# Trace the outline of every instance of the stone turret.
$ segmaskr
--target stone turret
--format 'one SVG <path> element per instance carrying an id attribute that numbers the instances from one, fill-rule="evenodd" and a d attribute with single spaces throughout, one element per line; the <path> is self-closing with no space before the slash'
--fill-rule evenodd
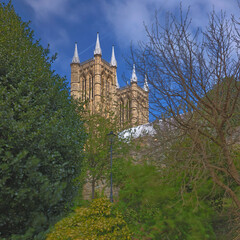
<path id="1" fill-rule="evenodd" d="M 109 103 L 113 111 L 115 111 L 117 109 L 118 101 L 116 92 L 119 87 L 117 76 L 117 62 L 115 56 L 114 45 L 112 45 L 112 52 L 110 64 L 111 68 L 113 72 L 113 81 L 110 87 L 111 91 L 111 100 L 109 99 L 111 102 Z"/>
<path id="2" fill-rule="evenodd" d="M 137 126 L 135 125 L 139 124 L 138 115 L 138 109 L 139 105 L 138 100 L 138 94 L 137 77 L 135 68 L 135 64 L 133 64 L 133 67 L 131 81 L 131 90 L 132 94 L 131 105 L 131 122 L 133 126 Z"/>
<path id="3" fill-rule="evenodd" d="M 100 110 L 101 96 L 101 65 L 102 61 L 101 57 L 102 55 L 102 51 L 100 45 L 99 34 L 97 31 L 97 36 L 95 48 L 94 53 L 94 57 L 95 61 L 94 66 L 94 70 L 95 74 L 94 78 L 94 82 L 95 100 L 95 110 L 98 112 Z"/>
<path id="4" fill-rule="evenodd" d="M 75 97 L 75 98 L 79 98 L 79 66 L 80 62 L 78 54 L 77 45 L 76 41 L 75 43 L 75 47 L 74 54 L 72 59 L 72 63 L 70 64 L 71 68 L 71 95 Z"/>

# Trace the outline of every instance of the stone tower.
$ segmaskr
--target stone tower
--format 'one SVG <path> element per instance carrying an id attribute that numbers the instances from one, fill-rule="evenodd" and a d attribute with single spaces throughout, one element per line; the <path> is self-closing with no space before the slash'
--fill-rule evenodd
<path id="1" fill-rule="evenodd" d="M 71 95 L 74 97 L 86 102 L 87 107 L 91 113 L 97 113 L 101 112 L 107 116 L 107 112 L 111 111 L 118 117 L 120 126 L 123 127 L 135 126 L 148 123 L 149 112 L 148 103 L 148 96 L 149 90 L 146 75 L 143 89 L 137 83 L 137 78 L 134 64 L 133 67 L 131 81 L 130 85 L 120 88 L 117 77 L 117 62 L 115 57 L 114 46 L 112 46 L 112 54 L 110 64 L 102 58 L 102 51 L 100 45 L 99 35 L 97 32 L 97 39 L 93 58 L 81 63 L 78 55 L 77 44 L 75 42 L 75 50 L 71 65 Z"/>

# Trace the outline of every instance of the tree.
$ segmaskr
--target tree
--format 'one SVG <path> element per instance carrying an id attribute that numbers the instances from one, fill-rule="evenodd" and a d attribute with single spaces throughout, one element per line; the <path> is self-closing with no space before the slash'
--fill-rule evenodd
<path id="1" fill-rule="evenodd" d="M 113 130 L 111 126 L 111 121 L 100 114 L 90 114 L 85 117 L 86 126 L 88 137 L 86 143 L 85 149 L 86 151 L 84 164 L 86 173 L 85 178 L 91 183 L 92 193 L 92 199 L 96 198 L 95 197 L 95 188 L 98 183 L 106 179 L 110 164 L 109 161 L 109 143 L 107 134 L 112 130 Z"/>
<path id="2" fill-rule="evenodd" d="M 119 239 L 124 240 L 131 239 L 131 234 L 126 223 L 123 218 L 120 212 L 113 208 L 113 204 L 106 198 L 101 198 L 99 199 L 94 199 L 89 207 L 82 207 L 76 208 L 74 213 L 58 222 L 55 226 L 52 232 L 48 235 L 47 240 L 53 240 L 57 239 L 62 240 L 66 239 L 73 240 L 97 239 L 102 240 L 106 240 L 110 239 L 115 240 Z"/>
<path id="3" fill-rule="evenodd" d="M 179 19 L 170 13 L 167 17 L 166 25 L 162 26 L 157 18 L 151 29 L 146 27 L 148 41 L 140 43 L 139 48 L 135 49 L 132 56 L 137 65 L 138 71 L 143 74 L 147 73 L 150 89 L 150 100 L 152 108 L 152 114 L 161 119 L 177 133 L 190 137 L 194 144 L 193 151 L 198 153 L 199 157 L 197 163 L 193 157 L 186 159 L 186 168 L 192 167 L 200 172 L 205 169 L 216 185 L 221 188 L 231 197 L 238 209 L 240 209 L 240 198 L 236 190 L 240 185 L 239 162 L 239 155 L 234 154 L 234 147 L 237 138 L 232 137 L 237 125 L 239 126 L 239 109 L 240 87 L 239 81 L 240 67 L 239 44 L 239 26 L 235 19 L 228 19 L 223 12 L 219 16 L 213 11 L 209 16 L 209 23 L 204 30 L 197 30 L 194 34 L 188 10 L 185 16 L 181 9 Z M 194 166 L 191 164 L 195 161 Z"/>
<path id="4" fill-rule="evenodd" d="M 85 147 L 85 156 L 84 165 L 85 173 L 81 176 L 86 179 L 86 181 L 90 182 L 92 191 L 92 199 L 96 198 L 95 197 L 95 187 L 100 184 L 106 188 L 106 182 L 109 187 L 110 173 L 110 140 L 108 135 L 112 130 L 116 135 L 113 142 L 113 167 L 112 169 L 114 181 L 114 185 L 116 185 L 122 175 L 121 168 L 128 163 L 124 162 L 127 161 L 127 154 L 130 148 L 130 144 L 128 144 L 122 139 L 117 136 L 119 130 L 119 126 L 118 122 L 116 118 L 112 112 L 108 110 L 106 115 L 100 112 L 93 114 L 86 113 L 84 118 L 87 134 L 87 139 Z"/>
<path id="5" fill-rule="evenodd" d="M 62 214 L 73 198 L 76 187 L 73 183 L 74 178 L 80 174 L 85 136 L 83 122 L 80 117 L 81 107 L 77 107 L 69 96 L 69 92 L 64 79 L 54 73 L 51 69 L 51 60 L 48 56 L 49 50 L 42 47 L 34 38 L 33 31 L 16 14 L 10 2 L 6 5 L 0 3 L 0 10 L 0 119 L 0 228 L 0 239 L 44 239 L 44 233 L 52 222 Z"/>

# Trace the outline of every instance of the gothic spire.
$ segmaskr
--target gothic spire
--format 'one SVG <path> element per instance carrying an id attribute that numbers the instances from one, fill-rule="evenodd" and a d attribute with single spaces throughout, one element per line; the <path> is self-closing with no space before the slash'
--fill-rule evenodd
<path id="1" fill-rule="evenodd" d="M 95 49 L 94 51 L 94 55 L 102 55 L 102 53 L 100 45 L 99 37 L 99 33 L 97 31 L 97 37 Z"/>
<path id="2" fill-rule="evenodd" d="M 116 67 L 117 67 L 117 62 L 115 57 L 114 48 L 114 44 L 112 47 L 112 53 L 110 65 Z"/>
<path id="3" fill-rule="evenodd" d="M 135 64 L 133 64 L 133 68 L 131 80 L 131 83 L 136 82 L 137 84 L 137 78 L 135 68 Z"/>
<path id="4" fill-rule="evenodd" d="M 119 89 L 120 87 L 117 76 L 117 72 L 116 74 L 116 88 Z"/>
<path id="5" fill-rule="evenodd" d="M 147 80 L 147 74 L 145 74 L 145 79 L 144 83 L 143 90 L 147 92 L 148 90 L 149 92 L 149 88 Z"/>
<path id="6" fill-rule="evenodd" d="M 79 57 L 78 54 L 77 46 L 77 42 L 75 42 L 75 48 L 74 55 L 72 61 L 72 63 L 80 63 Z"/>

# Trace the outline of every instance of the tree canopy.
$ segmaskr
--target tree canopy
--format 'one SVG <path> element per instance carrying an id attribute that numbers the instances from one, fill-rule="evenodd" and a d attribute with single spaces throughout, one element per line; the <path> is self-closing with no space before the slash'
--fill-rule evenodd
<path id="1" fill-rule="evenodd" d="M 15 12 L 10 2 L 6 5 L 0 3 L 0 10 L 0 190 L 0 239 L 44 239 L 43 232 L 48 228 L 50 223 L 62 213 L 73 197 L 76 187 L 73 183 L 73 179 L 80 174 L 83 151 L 83 146 L 85 139 L 84 127 L 80 115 L 81 107 L 77 107 L 69 96 L 69 92 L 65 80 L 51 70 L 51 59 L 49 55 L 49 49 L 44 49 L 38 41 L 34 40 L 34 34 L 27 23 L 23 22 Z"/>

